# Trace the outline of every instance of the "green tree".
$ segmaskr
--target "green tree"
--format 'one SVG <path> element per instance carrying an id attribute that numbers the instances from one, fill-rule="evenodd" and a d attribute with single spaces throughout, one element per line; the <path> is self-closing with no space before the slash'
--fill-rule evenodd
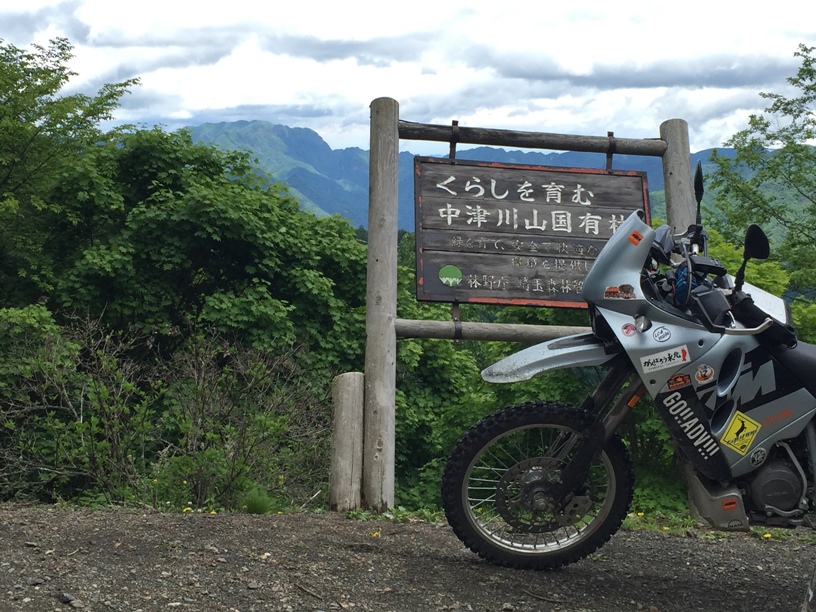
<path id="1" fill-rule="evenodd" d="M 733 158 L 715 153 L 712 157 L 716 169 L 710 180 L 715 192 L 715 205 L 720 214 L 717 226 L 727 241 L 739 243 L 746 225 L 751 222 L 762 224 L 772 236 L 773 254 L 781 263 L 789 276 L 788 294 L 794 296 L 793 311 L 801 339 L 816 341 L 816 308 L 811 297 L 816 273 L 816 254 L 812 246 L 816 240 L 816 150 L 812 144 L 816 135 L 816 59 L 813 55 L 815 48 L 801 44 L 794 55 L 802 61 L 797 73 L 786 80 L 797 92 L 791 96 L 776 93 L 760 93 L 770 104 L 763 113 L 750 116 L 748 127 L 738 132 L 723 145 L 735 149 Z M 748 277 L 753 283 L 762 286 L 754 277 Z"/>
<path id="2" fill-rule="evenodd" d="M 30 239 L 40 231 L 37 216 L 48 204 L 46 196 L 62 172 L 76 164 L 87 149 L 106 138 L 99 126 L 101 122 L 110 119 L 121 98 L 137 81 L 131 80 L 103 86 L 95 97 L 82 94 L 65 95 L 60 92 L 74 74 L 66 66 L 72 55 L 72 46 L 65 38 L 56 38 L 46 47 L 33 45 L 30 52 L 0 41 L 0 289 L 5 305 L 15 302 L 23 304 L 39 297 L 29 275 L 36 275 L 39 268 L 38 241 Z M 17 273 L 21 269 L 29 270 L 28 275 L 22 277 Z"/>
<path id="3" fill-rule="evenodd" d="M 772 102 L 763 113 L 750 115 L 747 128 L 741 130 L 725 142 L 723 146 L 735 148 L 735 156 L 729 157 L 714 152 L 712 159 L 717 165 L 711 181 L 717 192 L 716 205 L 731 225 L 724 227 L 724 237 L 738 243 L 745 224 L 752 221 L 759 223 L 775 223 L 786 241 L 788 248 L 799 249 L 803 244 L 812 245 L 816 237 L 816 225 L 812 222 L 816 216 L 816 152 L 810 144 L 816 135 L 816 60 L 812 56 L 814 48 L 801 45 L 795 54 L 802 62 L 796 75 L 786 80 L 799 91 L 797 96 L 789 97 L 775 93 L 760 93 L 761 97 Z M 807 261 L 814 260 L 812 253 Z"/>
<path id="4" fill-rule="evenodd" d="M 246 487 L 261 486 L 290 494 L 307 482 L 310 489 L 326 471 L 327 414 L 324 396 L 333 374 L 362 366 L 366 247 L 340 217 L 319 219 L 303 211 L 283 186 L 266 181 L 247 154 L 221 151 L 193 143 L 189 133 L 124 127 L 103 134 L 100 128 L 132 82 L 104 86 L 97 97 L 62 95 L 71 73 L 66 67 L 72 47 L 62 38 L 30 53 L 0 44 L 0 344 L 5 348 L 0 358 L 0 497 L 45 488 L 55 495 L 102 495 L 109 500 L 125 501 L 165 493 L 180 482 L 196 483 L 183 499 L 233 504 Z M 77 321 L 93 321 L 92 327 L 77 328 Z M 201 338 L 219 338 L 204 348 Z"/>
<path id="5" fill-rule="evenodd" d="M 170 133 L 158 129 L 121 131 L 115 136 L 86 149 L 74 165 L 62 169 L 52 189 L 46 194 L 47 204 L 36 211 L 36 231 L 13 238 L 35 247 L 37 258 L 19 266 L 19 274 L 58 312 L 86 312 L 118 331 L 134 327 L 163 336 L 167 343 L 193 329 L 211 327 L 261 348 L 281 350 L 299 342 L 312 348 L 310 355 L 330 371 L 356 366 L 361 353 L 364 288 L 365 247 L 355 237 L 353 228 L 338 217 L 319 219 L 303 211 L 282 185 L 270 185 L 261 177 L 249 156 L 194 143 L 186 130 Z"/>

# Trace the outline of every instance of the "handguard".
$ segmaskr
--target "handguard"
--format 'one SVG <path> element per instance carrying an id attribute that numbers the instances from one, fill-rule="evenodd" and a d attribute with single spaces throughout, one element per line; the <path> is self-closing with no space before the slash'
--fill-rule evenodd
<path id="1" fill-rule="evenodd" d="M 591 333 L 585 333 L 556 339 L 541 343 L 515 353 L 495 363 L 482 371 L 481 375 L 485 381 L 493 383 L 508 383 L 528 380 L 540 372 L 567 368 L 602 365 L 612 359 L 615 355 L 606 353 L 604 342 Z"/>

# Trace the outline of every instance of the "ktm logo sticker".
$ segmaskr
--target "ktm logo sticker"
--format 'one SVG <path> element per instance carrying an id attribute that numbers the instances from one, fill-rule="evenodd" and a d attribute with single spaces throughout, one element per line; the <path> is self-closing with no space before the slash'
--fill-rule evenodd
<path id="1" fill-rule="evenodd" d="M 762 427 L 760 423 L 752 419 L 740 411 L 736 411 L 719 442 L 724 444 L 739 454 L 744 456 L 747 452 L 758 432 Z"/>

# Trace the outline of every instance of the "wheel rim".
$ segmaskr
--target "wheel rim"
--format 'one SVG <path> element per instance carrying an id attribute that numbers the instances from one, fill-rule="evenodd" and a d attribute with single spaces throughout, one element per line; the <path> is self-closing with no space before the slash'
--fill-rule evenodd
<path id="1" fill-rule="evenodd" d="M 538 555 L 571 547 L 588 537 L 609 513 L 614 501 L 616 485 L 613 466 L 604 452 L 591 466 L 586 482 L 576 496 L 570 512 L 559 512 L 547 492 L 559 481 L 560 473 L 578 446 L 579 434 L 570 428 L 551 424 L 538 424 L 513 429 L 492 440 L 480 451 L 469 465 L 463 484 L 463 497 L 468 520 L 480 534 L 494 545 L 515 553 Z"/>

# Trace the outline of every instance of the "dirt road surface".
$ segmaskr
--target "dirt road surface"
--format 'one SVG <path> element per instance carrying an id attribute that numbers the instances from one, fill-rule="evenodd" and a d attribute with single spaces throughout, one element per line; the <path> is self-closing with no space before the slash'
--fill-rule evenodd
<path id="1" fill-rule="evenodd" d="M 81 510 L 52 507 L 0 506 L 0 611 L 62 612 L 78 609 L 98 611 L 328 611 L 416 612 L 431 611 L 550 612 L 799 611 L 816 558 L 816 547 L 800 539 L 761 538 L 754 535 L 695 531 L 693 535 L 680 536 L 648 531 L 622 531 L 590 558 L 553 572 L 520 571 L 490 565 L 463 547 L 445 524 L 357 521 L 332 513 L 253 516 L 238 514 L 175 514 L 127 510 Z"/>

